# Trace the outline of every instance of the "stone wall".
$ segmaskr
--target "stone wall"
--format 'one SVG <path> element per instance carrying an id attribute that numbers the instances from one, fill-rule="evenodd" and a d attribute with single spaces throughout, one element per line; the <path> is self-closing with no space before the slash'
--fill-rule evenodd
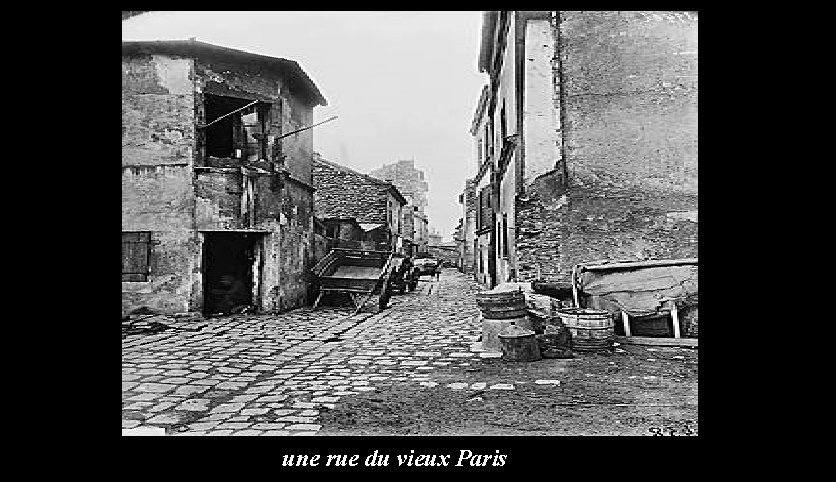
<path id="1" fill-rule="evenodd" d="M 518 202 L 517 229 L 518 281 L 534 279 L 538 266 L 546 279 L 568 281 L 574 264 L 602 260 L 676 259 L 698 257 L 697 148 L 697 15 L 693 12 L 558 12 L 553 27 L 559 53 L 553 76 L 555 111 L 560 114 L 563 152 L 553 171 L 538 176 Z"/>
<path id="2" fill-rule="evenodd" d="M 697 14 L 690 12 L 561 12 L 559 25 L 561 40 L 560 64 L 563 70 L 566 125 L 564 137 L 570 185 L 568 231 L 560 258 L 564 269 L 577 262 L 601 259 L 697 258 Z"/>
<path id="3" fill-rule="evenodd" d="M 193 193 L 191 188 L 194 133 L 194 97 L 191 80 L 192 62 L 188 59 L 175 59 L 162 56 L 143 56 L 122 59 L 122 203 L 121 228 L 123 232 L 151 232 L 149 255 L 150 273 L 146 282 L 122 282 L 122 312 L 126 313 L 142 306 L 164 312 L 186 312 L 194 306 L 191 291 L 196 269 L 195 258 L 200 252 L 200 246 L 192 227 Z"/>

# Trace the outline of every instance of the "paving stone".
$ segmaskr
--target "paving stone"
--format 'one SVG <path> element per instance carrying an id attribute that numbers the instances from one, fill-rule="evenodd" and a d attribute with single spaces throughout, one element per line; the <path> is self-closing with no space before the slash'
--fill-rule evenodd
<path id="1" fill-rule="evenodd" d="M 162 395 L 158 393 L 141 393 L 141 394 L 130 397 L 125 400 L 130 401 L 146 401 L 155 400 Z"/>
<path id="2" fill-rule="evenodd" d="M 129 429 L 122 429 L 122 436 L 165 436 L 166 434 L 164 428 L 160 427 L 143 426 Z"/>
<path id="3" fill-rule="evenodd" d="M 316 397 L 311 399 L 312 402 L 331 403 L 339 401 L 339 397 L 331 397 L 323 396 L 321 397 Z"/>
<path id="4" fill-rule="evenodd" d="M 273 409 L 272 412 L 275 415 L 279 417 L 286 416 L 297 412 L 297 410 L 295 409 L 286 409 L 283 408 L 279 409 Z"/>
<path id="5" fill-rule="evenodd" d="M 206 422 L 199 422 L 190 424 L 187 426 L 190 430 L 199 431 L 205 431 L 213 428 L 217 426 L 221 421 L 208 421 Z"/>
<path id="6" fill-rule="evenodd" d="M 227 403 L 219 405 L 212 410 L 213 413 L 224 413 L 237 412 L 243 409 L 246 403 L 240 402 L 236 403 Z"/>
<path id="7" fill-rule="evenodd" d="M 287 427 L 288 430 L 298 430 L 313 431 L 317 431 L 321 429 L 323 425 L 313 424 L 309 424 L 303 423 L 301 424 L 292 424 Z"/>
<path id="8" fill-rule="evenodd" d="M 534 381 L 534 383 L 540 385 L 550 384 L 555 385 L 559 385 L 561 382 L 559 380 L 547 379 L 539 379 Z"/>
<path id="9" fill-rule="evenodd" d="M 470 385 L 470 389 L 473 390 L 483 390 L 487 387 L 487 383 L 483 382 L 477 382 Z"/>
<path id="10" fill-rule="evenodd" d="M 157 415 L 145 421 L 145 423 L 150 424 L 174 424 L 179 423 L 180 419 L 179 415 L 168 413 Z"/>
<path id="11" fill-rule="evenodd" d="M 282 430 L 288 424 L 284 423 L 263 422 L 265 423 L 258 423 L 251 426 L 252 429 L 261 430 Z"/>
<path id="12" fill-rule="evenodd" d="M 461 390 L 466 388 L 470 385 L 467 383 L 455 382 L 457 383 L 451 383 L 447 385 L 446 386 L 455 390 Z"/>
<path id="13" fill-rule="evenodd" d="M 479 353 L 479 358 L 500 358 L 502 357 L 502 353 L 500 352 L 483 352 Z"/>
<path id="14" fill-rule="evenodd" d="M 247 428 L 251 426 L 252 424 L 248 422 L 223 422 L 217 426 L 217 429 L 222 430 L 242 430 Z"/>
<path id="15" fill-rule="evenodd" d="M 141 383 L 132 390 L 142 392 L 160 393 L 164 393 L 175 389 L 176 385 L 157 383 Z"/>
<path id="16" fill-rule="evenodd" d="M 273 421 L 278 422 L 282 422 L 302 424 L 315 422 L 315 417 L 290 416 L 286 416 L 284 417 L 278 418 Z"/>
<path id="17" fill-rule="evenodd" d="M 270 430 L 262 433 L 262 436 L 288 436 L 293 434 L 292 432 L 285 430 Z"/>
<path id="18" fill-rule="evenodd" d="M 515 388 L 516 387 L 512 384 L 500 383 L 489 386 L 491 390 L 514 390 Z"/>
<path id="19" fill-rule="evenodd" d="M 202 393 L 210 389 L 208 386 L 190 385 L 182 385 L 178 386 L 174 393 L 178 395 L 184 395 L 188 396 L 189 395 Z"/>
<path id="20" fill-rule="evenodd" d="M 178 385 L 181 384 L 187 383 L 192 381 L 193 379 L 185 377 L 171 377 L 173 378 L 168 378 L 161 380 L 161 383 Z"/>
<path id="21" fill-rule="evenodd" d="M 269 408 L 249 408 L 241 411 L 241 415 L 248 416 L 252 416 L 265 414 L 269 412 Z"/>
<path id="22" fill-rule="evenodd" d="M 141 422 L 138 420 L 124 420 L 123 418 L 122 423 L 122 429 L 128 429 L 133 428 L 139 426 Z"/>
<path id="23" fill-rule="evenodd" d="M 179 410 L 195 411 L 197 412 L 210 410 L 208 406 L 212 401 L 209 399 L 192 398 L 194 399 L 188 399 L 181 403 L 177 408 Z"/>

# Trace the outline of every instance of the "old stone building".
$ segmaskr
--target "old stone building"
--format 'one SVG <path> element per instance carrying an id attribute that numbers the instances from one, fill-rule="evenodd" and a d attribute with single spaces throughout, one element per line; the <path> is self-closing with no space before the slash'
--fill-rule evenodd
<path id="1" fill-rule="evenodd" d="M 600 260 L 678 259 L 697 257 L 697 13 L 693 12 L 562 11 L 542 12 L 493 11 L 484 13 L 479 68 L 490 77 L 476 110 L 471 130 L 479 169 L 475 179 L 477 198 L 477 276 L 487 285 L 538 278 L 567 282 L 575 264 Z"/>
<path id="2" fill-rule="evenodd" d="M 312 130 L 292 133 L 313 123 L 313 107 L 327 103 L 313 82 L 295 62 L 192 41 L 122 42 L 122 313 L 144 306 L 162 312 L 227 311 L 234 305 L 253 305 L 263 311 L 278 311 L 304 305 L 309 282 L 305 273 L 313 261 L 311 251 L 313 228 L 313 187 L 311 183 Z"/>
<path id="3" fill-rule="evenodd" d="M 372 176 L 385 180 L 394 184 L 407 200 L 404 223 L 406 228 L 404 234 L 405 238 L 413 248 L 411 254 L 427 253 L 429 244 L 429 222 L 426 212 L 428 202 L 427 195 L 429 188 L 423 171 L 416 168 L 413 158 L 408 160 L 399 160 L 395 163 L 387 164 L 369 172 Z"/>
<path id="4" fill-rule="evenodd" d="M 459 244 L 460 256 L 459 268 L 462 272 L 468 274 L 473 273 L 476 261 L 476 241 L 475 236 L 476 206 L 475 179 L 466 180 L 464 191 L 459 195 L 459 203 L 462 207 L 462 216 L 459 220 L 459 225 L 457 228 L 457 240 Z"/>
<path id="5" fill-rule="evenodd" d="M 363 240 L 374 242 L 379 248 L 393 249 L 402 253 L 404 242 L 402 232 L 403 227 L 402 218 L 403 207 L 407 201 L 393 184 L 366 174 L 362 174 L 347 167 L 322 158 L 319 154 L 315 154 L 313 162 L 313 182 L 316 189 L 315 196 L 316 216 L 321 219 L 334 218 L 353 218 L 366 233 Z"/>

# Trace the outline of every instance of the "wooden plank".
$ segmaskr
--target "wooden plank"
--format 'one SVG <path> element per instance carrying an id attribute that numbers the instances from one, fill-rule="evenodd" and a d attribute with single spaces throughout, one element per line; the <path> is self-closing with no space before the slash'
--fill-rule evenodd
<path id="1" fill-rule="evenodd" d="M 629 323 L 629 319 L 628 315 L 626 311 L 622 311 L 621 313 L 624 332 L 627 337 L 631 337 L 631 332 Z"/>
<path id="2" fill-rule="evenodd" d="M 616 269 L 634 269 L 652 267 L 690 265 L 698 265 L 698 258 L 684 258 L 686 259 L 668 260 L 654 260 L 631 262 L 625 262 L 587 266 L 582 266 L 582 271 L 594 271 Z"/>
<path id="3" fill-rule="evenodd" d="M 657 338 L 633 336 L 616 336 L 615 341 L 619 343 L 626 344 L 640 345 L 663 346 L 697 347 L 698 347 L 698 338 Z"/>

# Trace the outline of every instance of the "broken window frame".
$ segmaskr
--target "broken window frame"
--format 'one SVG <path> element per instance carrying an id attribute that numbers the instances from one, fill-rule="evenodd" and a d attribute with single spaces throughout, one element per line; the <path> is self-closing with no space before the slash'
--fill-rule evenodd
<path id="1" fill-rule="evenodd" d="M 122 282 L 147 282 L 150 274 L 150 265 L 152 240 L 150 231 L 122 231 Z"/>
<path id="2" fill-rule="evenodd" d="M 207 117 L 204 127 L 204 158 L 233 159 L 243 163 L 257 161 L 261 159 L 268 159 L 268 147 L 267 136 L 270 126 L 270 117 L 271 103 L 259 100 L 254 104 L 236 112 L 236 110 L 256 100 L 232 96 L 207 93 L 204 97 L 204 111 Z M 219 149 L 212 140 L 212 136 L 216 135 L 220 131 L 225 131 L 225 136 L 231 140 L 228 148 Z M 226 110 L 226 112 L 217 115 L 212 119 L 207 118 L 209 110 Z M 223 107 L 211 109 L 208 105 L 212 102 L 220 103 Z M 227 115 L 229 120 L 224 119 L 215 124 L 213 122 Z M 251 134 L 262 134 L 261 139 L 256 138 Z"/>

